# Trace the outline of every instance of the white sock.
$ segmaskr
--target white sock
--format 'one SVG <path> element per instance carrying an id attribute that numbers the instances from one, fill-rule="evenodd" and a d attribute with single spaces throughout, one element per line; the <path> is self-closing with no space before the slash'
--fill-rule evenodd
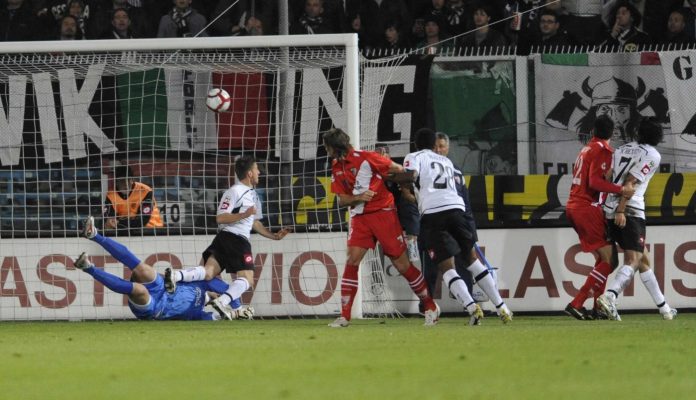
<path id="1" fill-rule="evenodd" d="M 607 289 L 619 294 L 621 294 L 632 280 L 635 270 L 631 266 L 627 265 L 623 265 L 617 272 L 611 284 Z M 613 295 L 611 292 L 608 294 Z"/>
<path id="2" fill-rule="evenodd" d="M 474 279 L 479 286 L 489 298 L 496 308 L 500 307 L 504 303 L 501 297 L 496 283 L 491 274 L 481 262 L 481 261 L 477 259 L 466 269 L 471 272 Z M 479 278 L 479 276 L 485 273 L 485 276 Z"/>
<path id="3" fill-rule="evenodd" d="M 197 281 L 201 281 L 205 280 L 206 272 L 205 268 L 202 266 L 198 266 L 175 271 L 173 271 L 172 277 L 175 282 L 181 281 L 188 282 Z"/>
<path id="4" fill-rule="evenodd" d="M 234 280 L 225 293 L 229 296 L 229 299 L 226 299 L 228 304 L 234 299 L 239 298 L 250 286 L 248 281 L 245 278 L 241 277 Z"/>
<path id="5" fill-rule="evenodd" d="M 475 303 L 468 290 L 464 281 L 459 275 L 454 268 L 452 268 L 443 273 L 443 281 L 444 283 L 462 306 L 467 307 L 473 303 Z"/>
<path id="6" fill-rule="evenodd" d="M 665 298 L 659 287 L 657 280 L 652 269 L 648 269 L 650 270 L 640 273 L 641 280 L 648 291 L 652 297 L 655 303 L 659 307 L 665 306 Z"/>

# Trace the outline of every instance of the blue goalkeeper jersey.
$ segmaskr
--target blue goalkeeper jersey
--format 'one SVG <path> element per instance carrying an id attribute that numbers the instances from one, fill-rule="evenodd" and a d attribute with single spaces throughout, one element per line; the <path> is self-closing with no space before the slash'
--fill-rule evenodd
<path id="1" fill-rule="evenodd" d="M 206 299 L 206 292 L 208 290 L 208 282 L 204 281 L 186 282 L 179 282 L 175 293 L 169 293 L 165 290 L 163 278 L 158 274 L 154 281 L 144 285 L 150 294 L 151 300 L 149 304 L 140 306 L 134 304 L 129 301 L 129 306 L 134 315 L 139 319 L 145 319 L 168 320 L 172 319 L 181 320 L 212 320 L 212 313 L 204 311 Z"/>

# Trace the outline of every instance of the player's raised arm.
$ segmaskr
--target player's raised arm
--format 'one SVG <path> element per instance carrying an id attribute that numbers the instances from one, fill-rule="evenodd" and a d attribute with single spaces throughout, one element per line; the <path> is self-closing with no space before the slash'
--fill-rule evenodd
<path id="1" fill-rule="evenodd" d="M 400 169 L 395 171 L 390 174 L 390 180 L 400 184 L 408 184 L 415 182 L 418 175 L 417 169 L 408 167 L 413 166 L 413 158 L 412 153 L 406 156 L 404 160 L 404 167 L 397 164 Z M 409 188 L 411 187 L 408 185 L 404 185 Z"/>

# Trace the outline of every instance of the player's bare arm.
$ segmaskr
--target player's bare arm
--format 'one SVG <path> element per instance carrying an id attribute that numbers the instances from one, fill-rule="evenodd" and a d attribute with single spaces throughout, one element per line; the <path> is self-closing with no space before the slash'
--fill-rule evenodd
<path id="1" fill-rule="evenodd" d="M 415 182 L 417 176 L 417 172 L 412 170 L 408 170 L 402 169 L 402 171 L 396 172 L 390 175 L 389 179 L 394 182 L 395 182 L 401 185 L 402 184 L 412 183 Z"/>
<path id="2" fill-rule="evenodd" d="M 340 206 L 347 206 L 351 207 L 367 202 L 371 201 L 376 193 L 369 189 L 364 192 L 358 195 L 338 194 L 339 202 Z"/>
<path id="3" fill-rule="evenodd" d="M 237 222 L 243 219 L 253 215 L 256 213 L 256 209 L 253 205 L 243 212 L 239 213 L 226 213 L 220 214 L 216 216 L 216 222 L 219 224 L 229 224 Z"/>
<path id="4" fill-rule="evenodd" d="M 637 179 L 632 175 L 629 174 L 626 178 L 622 187 L 622 196 L 616 209 L 614 213 L 615 213 L 614 221 L 616 225 L 622 228 L 626 225 L 625 209 L 628 201 L 632 196 L 635 191 L 636 184 L 638 183 Z M 623 195 L 624 189 L 632 194 L 627 196 Z"/>
<path id="5" fill-rule="evenodd" d="M 400 185 L 400 189 L 402 198 L 411 203 L 417 203 L 417 200 L 414 194 L 413 188 L 413 184 L 411 183 L 405 183 Z"/>
<path id="6" fill-rule="evenodd" d="M 393 174 L 399 173 L 404 171 L 404 167 L 398 163 L 392 162 L 389 168 L 388 172 L 390 175 Z"/>
<path id="7" fill-rule="evenodd" d="M 283 228 L 277 232 L 272 232 L 261 223 L 260 220 L 255 220 L 252 227 L 254 231 L 269 239 L 276 240 L 282 240 L 290 231 L 289 229 Z"/>
<path id="8" fill-rule="evenodd" d="M 636 188 L 636 184 L 638 183 L 637 179 L 631 175 L 629 175 L 623 185 L 621 191 L 622 196 L 622 200 L 627 200 L 631 198 L 635 192 Z"/>

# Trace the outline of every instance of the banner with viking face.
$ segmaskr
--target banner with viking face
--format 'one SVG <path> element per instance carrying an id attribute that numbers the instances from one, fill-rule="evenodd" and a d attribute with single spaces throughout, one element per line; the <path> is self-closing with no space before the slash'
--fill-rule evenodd
<path id="1" fill-rule="evenodd" d="M 594 120 L 600 115 L 607 115 L 614 121 L 615 127 L 611 142 L 612 146 L 617 147 L 636 138 L 636 130 L 641 117 L 655 117 L 665 128 L 665 139 L 658 149 L 663 156 L 659 172 L 683 172 L 696 170 L 688 154 L 696 149 L 690 142 L 695 138 L 678 132 L 674 134 L 670 128 L 670 100 L 667 94 L 666 76 L 657 53 L 631 53 L 627 54 L 591 54 L 541 55 L 535 57 L 536 153 L 536 172 L 544 174 L 563 174 L 570 173 L 577 154 L 590 137 Z"/>

